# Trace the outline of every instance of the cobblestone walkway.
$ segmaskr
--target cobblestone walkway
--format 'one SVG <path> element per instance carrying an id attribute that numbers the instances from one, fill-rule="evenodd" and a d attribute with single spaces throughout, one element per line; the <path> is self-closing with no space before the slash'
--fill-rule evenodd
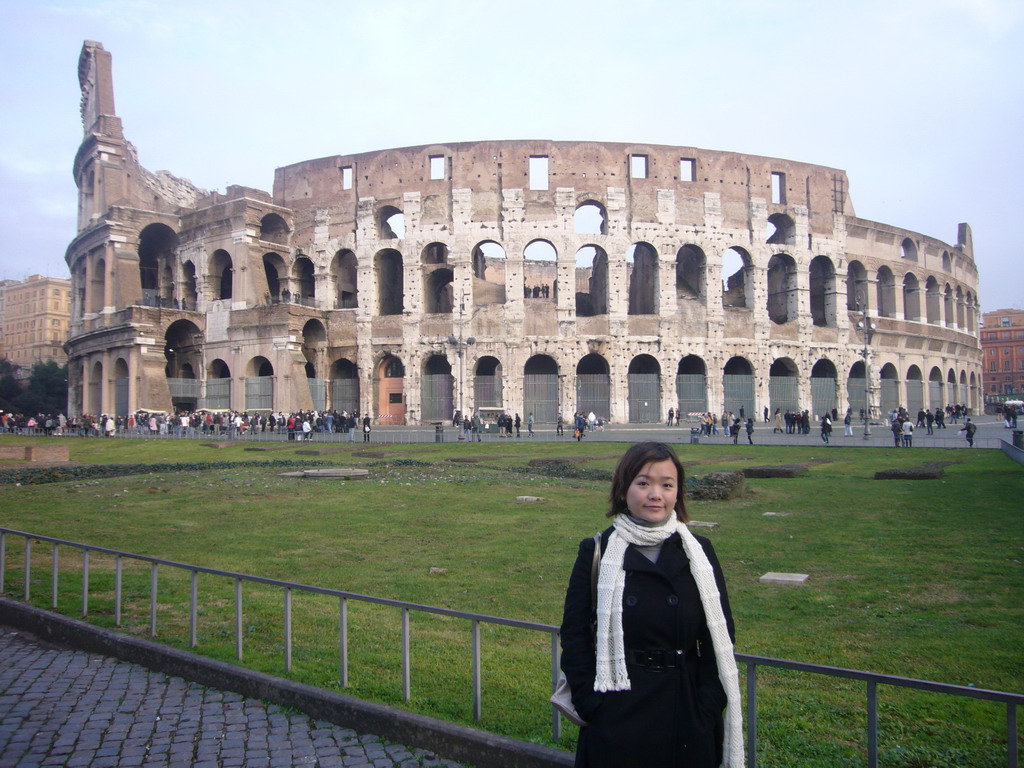
<path id="1" fill-rule="evenodd" d="M 56 766 L 83 768 L 176 767 L 219 768 L 289 768 L 293 766 L 320 766 L 324 768 L 464 768 L 425 751 L 401 746 L 233 693 L 219 691 L 128 663 L 89 653 L 52 647 L 6 627 L 0 627 L 0 768 Z"/>

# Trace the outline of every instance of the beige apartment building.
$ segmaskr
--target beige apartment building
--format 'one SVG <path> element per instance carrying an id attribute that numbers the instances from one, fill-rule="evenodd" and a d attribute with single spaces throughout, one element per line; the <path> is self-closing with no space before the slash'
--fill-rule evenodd
<path id="1" fill-rule="evenodd" d="M 3 342 L 2 353 L 4 357 L 22 369 L 22 375 L 26 376 L 34 363 L 53 360 L 63 365 L 68 360 L 63 347 L 68 338 L 71 304 L 71 283 L 69 279 L 32 275 L 23 281 L 5 281 L 0 290 L 0 321 Z"/>

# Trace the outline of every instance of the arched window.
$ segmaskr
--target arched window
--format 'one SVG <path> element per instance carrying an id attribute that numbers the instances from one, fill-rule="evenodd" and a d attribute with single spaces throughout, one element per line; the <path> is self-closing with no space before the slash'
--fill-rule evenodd
<path id="1" fill-rule="evenodd" d="M 723 253 L 722 263 L 723 291 L 722 299 L 723 307 L 746 308 L 751 308 L 748 303 L 753 294 L 753 262 L 750 256 L 744 249 L 737 247 L 731 247 Z"/>
<path id="2" fill-rule="evenodd" d="M 811 315 L 813 324 L 817 326 L 836 327 L 836 304 L 835 300 L 836 286 L 835 270 L 831 261 L 828 257 L 820 255 L 811 260 L 809 271 L 809 294 Z"/>
<path id="3" fill-rule="evenodd" d="M 378 283 L 378 310 L 380 315 L 400 315 L 404 310 L 404 281 L 402 255 L 397 250 L 387 249 L 377 253 L 375 260 L 375 270 Z"/>
<path id="4" fill-rule="evenodd" d="M 557 273 L 557 253 L 554 247 L 550 242 L 543 240 L 534 240 L 528 244 L 524 250 L 524 297 L 528 299 L 543 299 L 556 300 L 558 288 Z"/>
<path id="5" fill-rule="evenodd" d="M 379 209 L 377 218 L 379 239 L 403 239 L 405 236 L 405 226 L 404 215 L 401 210 L 393 206 L 383 206 Z"/>
<path id="6" fill-rule="evenodd" d="M 676 291 L 677 299 L 695 299 L 704 300 L 706 296 L 706 258 L 704 252 L 697 246 L 687 244 L 678 251 L 676 259 Z"/>
<path id="7" fill-rule="evenodd" d="M 797 274 L 795 260 L 787 254 L 773 254 L 769 260 L 767 274 L 768 291 L 767 308 L 769 319 L 776 324 L 782 324 L 796 319 L 798 311 Z"/>
<path id="8" fill-rule="evenodd" d="M 658 253 L 650 244 L 641 242 L 631 246 L 626 255 L 628 282 L 628 315 L 649 315 L 658 313 L 659 276 L 658 271 Z M 660 412 L 656 420 L 661 421 Z"/>
<path id="9" fill-rule="evenodd" d="M 337 309 L 350 309 L 358 307 L 357 266 L 357 258 L 351 250 L 339 250 L 332 259 L 331 272 L 335 279 L 337 291 Z"/>
<path id="10" fill-rule="evenodd" d="M 661 368 L 656 358 L 646 354 L 641 354 L 633 358 L 630 362 L 627 375 L 629 418 L 629 423 L 660 423 L 662 419 L 661 398 Z"/>
<path id="11" fill-rule="evenodd" d="M 502 304 L 506 303 L 505 273 L 506 255 L 504 249 L 497 243 L 493 241 L 484 241 L 474 247 L 472 253 L 472 263 L 474 280 L 473 289 L 474 303 L 478 305 L 495 304 Z"/>
<path id="12" fill-rule="evenodd" d="M 576 253 L 575 286 L 576 313 L 578 317 L 588 317 L 607 314 L 608 310 L 608 258 L 606 252 L 598 246 L 589 245 L 583 247 Z"/>
<path id="13" fill-rule="evenodd" d="M 879 317 L 895 317 L 895 278 L 891 270 L 888 267 L 884 266 L 878 270 L 877 277 L 877 309 Z"/>
<path id="14" fill-rule="evenodd" d="M 578 205 L 574 214 L 574 230 L 576 234 L 595 234 L 604 235 L 608 233 L 606 209 L 602 204 L 592 200 L 588 200 Z"/>
<path id="15" fill-rule="evenodd" d="M 607 420 L 611 417 L 611 386 L 610 369 L 607 361 L 601 354 L 591 353 L 580 359 L 576 368 L 576 406 L 575 410 L 587 414 L 593 411 L 597 417 Z"/>

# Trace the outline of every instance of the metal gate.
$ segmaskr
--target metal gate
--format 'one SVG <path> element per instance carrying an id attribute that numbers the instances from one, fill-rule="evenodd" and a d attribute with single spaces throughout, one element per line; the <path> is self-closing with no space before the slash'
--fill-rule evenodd
<path id="1" fill-rule="evenodd" d="M 928 388 L 928 400 L 929 408 L 941 407 L 944 406 L 943 395 L 943 382 L 930 381 Z"/>
<path id="2" fill-rule="evenodd" d="M 899 393 L 899 382 L 895 379 L 881 379 L 880 396 L 881 396 L 880 405 L 882 412 L 887 415 L 890 412 L 898 408 L 900 404 Z"/>
<path id="3" fill-rule="evenodd" d="M 859 414 L 867 408 L 866 404 L 865 379 L 852 377 L 847 380 L 848 405 L 853 414 Z"/>
<path id="4" fill-rule="evenodd" d="M 331 381 L 331 400 L 332 408 L 337 411 L 345 411 L 349 413 L 356 413 L 359 409 L 359 382 L 357 378 L 344 378 Z"/>
<path id="5" fill-rule="evenodd" d="M 200 407 L 211 410 L 230 409 L 230 400 L 231 378 L 219 378 L 206 380 L 206 396 L 200 400 Z"/>
<path id="6" fill-rule="evenodd" d="M 738 415 L 742 409 L 745 416 L 753 416 L 754 410 L 754 377 L 750 375 L 723 374 L 724 400 L 723 407 L 725 411 L 731 411 Z"/>
<path id="7" fill-rule="evenodd" d="M 707 383 L 705 374 L 677 374 L 676 379 L 677 398 L 679 411 L 684 414 L 697 413 L 704 413 L 708 411 L 707 400 Z"/>
<path id="8" fill-rule="evenodd" d="M 629 423 L 660 423 L 662 419 L 660 392 L 660 374 L 627 374 L 629 418 Z"/>
<path id="9" fill-rule="evenodd" d="M 326 380 L 318 378 L 307 378 L 309 385 L 313 406 L 313 410 L 322 411 L 326 410 Z"/>
<path id="10" fill-rule="evenodd" d="M 274 376 L 258 377 L 246 377 L 246 396 L 245 407 L 247 411 L 264 410 L 272 410 L 273 406 L 274 384 Z"/>
<path id="11" fill-rule="evenodd" d="M 483 376 L 479 375 L 474 378 L 474 404 L 477 409 L 484 407 L 494 408 L 502 406 L 502 376 Z"/>
<path id="12" fill-rule="evenodd" d="M 773 414 L 777 409 L 784 413 L 788 411 L 797 412 L 801 411 L 799 399 L 799 379 L 794 376 L 770 376 L 769 383 L 770 410 Z M 752 416 L 752 409 L 745 412 L 747 416 Z"/>
<path id="13" fill-rule="evenodd" d="M 536 423 L 555 423 L 557 412 L 558 378 L 556 374 L 532 374 L 524 376 L 524 421 L 532 412 Z"/>
<path id="14" fill-rule="evenodd" d="M 838 410 L 837 382 L 835 378 L 828 377 L 818 378 L 813 377 L 809 380 L 811 385 L 812 407 L 814 415 L 818 417 L 827 413 L 831 414 L 833 409 Z"/>
<path id="15" fill-rule="evenodd" d="M 579 374 L 576 378 L 576 409 L 585 414 L 593 413 L 607 421 L 610 417 L 611 382 L 608 374 Z"/>
<path id="16" fill-rule="evenodd" d="M 924 404 L 924 385 L 923 381 L 917 380 L 909 380 L 906 382 L 907 398 L 907 410 L 912 417 L 916 417 L 917 412 L 923 408 Z"/>
<path id="17" fill-rule="evenodd" d="M 120 378 L 115 380 L 115 404 L 114 413 L 118 416 L 128 416 L 128 410 L 129 380 L 126 378 Z"/>
<path id="18" fill-rule="evenodd" d="M 453 377 L 449 374 L 431 374 L 422 376 L 421 397 L 422 416 L 421 420 L 427 422 L 449 422 L 454 414 L 453 393 Z"/>

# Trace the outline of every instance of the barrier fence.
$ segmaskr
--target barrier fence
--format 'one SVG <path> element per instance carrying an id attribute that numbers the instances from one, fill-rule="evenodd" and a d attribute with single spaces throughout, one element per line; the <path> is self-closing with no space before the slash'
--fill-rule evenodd
<path id="1" fill-rule="evenodd" d="M 403 701 L 411 699 L 411 645 L 410 614 L 416 612 L 451 617 L 469 622 L 471 633 L 471 657 L 473 717 L 478 724 L 482 719 L 481 624 L 492 624 L 548 634 L 551 645 L 551 691 L 559 678 L 560 627 L 377 597 L 188 564 L 0 527 L 0 595 L 6 590 L 8 536 L 24 539 L 22 601 L 31 602 L 33 542 L 50 544 L 50 609 L 57 610 L 60 585 L 59 552 L 61 547 L 81 551 L 81 618 L 89 616 L 90 553 L 114 556 L 114 625 L 121 627 L 124 580 L 123 561 L 131 560 L 149 564 L 149 636 L 157 636 L 157 595 L 161 568 L 177 569 L 189 573 L 189 648 L 197 646 L 199 607 L 199 575 L 204 574 L 234 581 L 234 627 L 236 660 L 243 660 L 243 585 L 247 583 L 267 585 L 283 591 L 283 663 L 285 671 L 291 673 L 293 652 L 292 595 L 297 592 L 330 596 L 338 599 L 338 679 L 341 687 L 349 687 L 348 606 L 353 601 L 397 608 L 401 616 L 401 672 Z M 1006 706 L 1007 768 L 1019 768 L 1017 707 L 1024 704 L 1024 695 L 738 653 L 735 659 L 746 667 L 746 709 L 747 765 L 756 768 L 757 736 L 757 684 L 759 667 L 783 669 L 835 678 L 862 681 L 865 685 L 866 749 L 868 768 L 879 766 L 878 735 L 878 689 L 880 685 L 997 702 Z M 552 736 L 556 742 L 562 737 L 561 714 L 552 707 Z"/>

